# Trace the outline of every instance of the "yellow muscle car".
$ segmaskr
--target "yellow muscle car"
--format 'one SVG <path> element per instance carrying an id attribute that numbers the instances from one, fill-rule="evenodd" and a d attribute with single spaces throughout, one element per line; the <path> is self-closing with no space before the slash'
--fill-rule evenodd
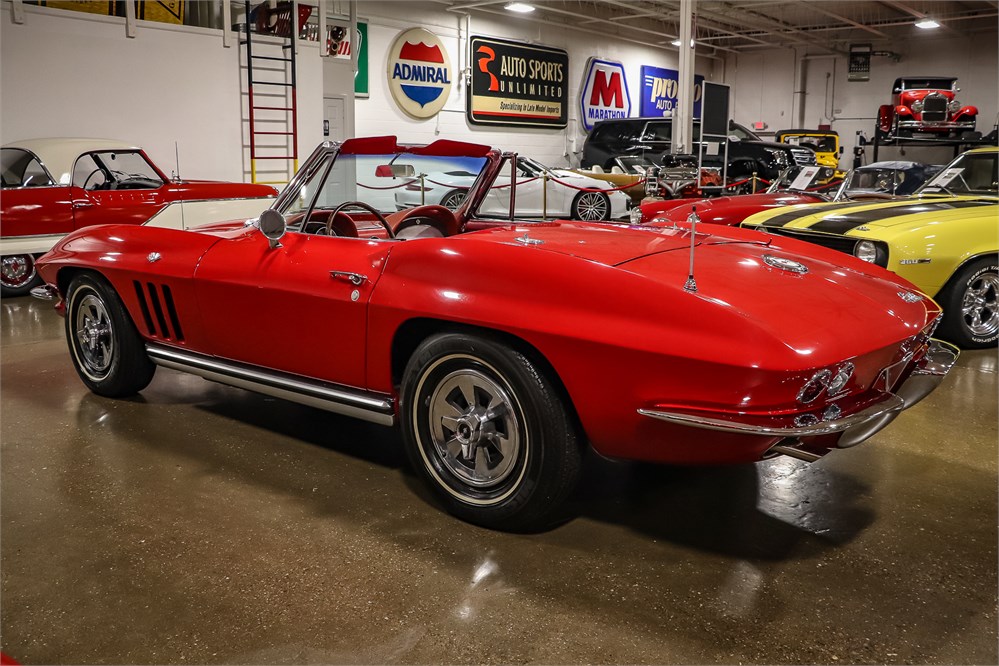
<path id="1" fill-rule="evenodd" d="M 999 332 L 999 148 L 991 147 L 965 151 L 911 197 L 883 202 L 831 202 L 770 209 L 747 217 L 742 226 L 809 241 L 885 267 L 914 283 L 943 307 L 945 313 L 939 335 L 965 348 L 981 348 L 996 345 Z"/>

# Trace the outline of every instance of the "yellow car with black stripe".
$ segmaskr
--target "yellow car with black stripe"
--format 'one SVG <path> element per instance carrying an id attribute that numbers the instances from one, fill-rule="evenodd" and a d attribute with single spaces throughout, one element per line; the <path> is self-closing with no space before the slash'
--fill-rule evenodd
<path id="1" fill-rule="evenodd" d="M 999 148 L 991 147 L 967 151 L 950 163 L 912 197 L 878 202 L 830 202 L 771 209 L 747 217 L 742 226 L 809 241 L 885 267 L 914 283 L 942 306 L 945 315 L 938 334 L 964 348 L 982 348 L 996 345 L 999 334 L 999 160 Z"/>

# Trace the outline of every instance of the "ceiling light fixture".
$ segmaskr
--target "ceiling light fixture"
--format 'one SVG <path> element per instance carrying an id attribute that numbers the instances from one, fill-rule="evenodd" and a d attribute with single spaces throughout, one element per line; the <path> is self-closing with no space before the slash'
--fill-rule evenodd
<path id="1" fill-rule="evenodd" d="M 925 17 L 915 22 L 915 27 L 923 29 L 932 29 L 940 27 L 940 24 L 936 21 L 929 17 Z"/>
<path id="2" fill-rule="evenodd" d="M 676 39 L 671 42 L 672 45 L 676 47 L 680 47 L 681 43 L 680 39 Z M 694 41 L 695 40 L 691 39 L 690 44 L 691 48 L 695 47 L 694 46 Z"/>
<path id="3" fill-rule="evenodd" d="M 529 13 L 535 11 L 535 7 L 529 4 L 524 3 L 520 2 L 513 2 L 505 5 L 505 9 L 512 12 L 521 13 Z"/>

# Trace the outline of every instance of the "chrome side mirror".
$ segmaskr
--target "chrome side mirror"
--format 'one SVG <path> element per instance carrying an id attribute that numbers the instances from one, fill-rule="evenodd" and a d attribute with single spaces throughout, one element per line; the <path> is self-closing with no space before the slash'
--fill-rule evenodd
<path id="1" fill-rule="evenodd" d="M 280 247 L 280 240 L 286 232 L 286 220 L 282 214 L 273 209 L 267 209 L 261 213 L 258 219 L 258 227 L 262 234 L 268 239 L 271 249 Z"/>

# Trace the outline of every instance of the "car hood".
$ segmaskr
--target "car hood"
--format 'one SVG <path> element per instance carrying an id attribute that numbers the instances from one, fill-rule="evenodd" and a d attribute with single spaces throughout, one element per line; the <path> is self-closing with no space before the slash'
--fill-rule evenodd
<path id="1" fill-rule="evenodd" d="M 263 184 L 200 180 L 184 180 L 182 181 L 170 181 L 168 184 L 171 189 L 181 194 L 183 199 L 241 198 L 270 197 L 276 196 L 279 192 L 273 186 Z"/>
<path id="2" fill-rule="evenodd" d="M 842 235 L 855 230 L 864 231 L 910 225 L 922 226 L 928 223 L 936 223 L 980 214 L 997 205 L 999 198 L 962 196 L 958 197 L 918 197 L 876 202 L 835 202 L 820 204 L 795 206 L 785 210 L 769 210 L 758 213 L 746 219 L 743 226 L 781 227 L 803 229 Z"/>

